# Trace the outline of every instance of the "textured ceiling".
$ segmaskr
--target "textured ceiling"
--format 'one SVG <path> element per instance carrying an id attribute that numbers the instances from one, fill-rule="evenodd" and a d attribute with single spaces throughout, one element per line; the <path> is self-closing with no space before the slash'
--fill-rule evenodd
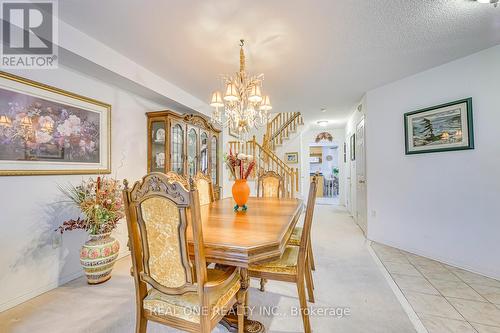
<path id="1" fill-rule="evenodd" d="M 343 122 L 367 90 L 478 51 L 500 43 L 500 9 L 468 0 L 315 0 L 311 1 L 269 0 L 238 1 L 233 0 L 188 1 L 140 0 L 64 0 L 59 3 L 60 18 L 67 23 L 113 48 L 119 52 L 201 99 L 208 100 L 212 91 L 219 87 L 218 74 L 235 72 L 238 68 L 238 39 L 247 39 L 247 70 L 252 73 L 265 73 L 264 89 L 270 94 L 276 112 L 301 111 L 309 121 L 327 119 L 339 124 Z"/>

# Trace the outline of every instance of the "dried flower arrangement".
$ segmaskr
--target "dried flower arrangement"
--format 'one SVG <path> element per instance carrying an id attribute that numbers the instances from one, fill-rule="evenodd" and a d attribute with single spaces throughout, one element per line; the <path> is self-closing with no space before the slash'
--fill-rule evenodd
<path id="1" fill-rule="evenodd" d="M 116 226 L 119 220 L 124 216 L 123 211 L 122 195 L 120 182 L 114 179 L 103 177 L 97 177 L 96 181 L 91 178 L 83 182 L 77 186 L 70 185 L 60 188 L 63 193 L 82 211 L 84 218 L 73 219 L 66 221 L 55 230 L 62 233 L 69 230 L 82 229 L 86 231 L 91 235 L 97 235 L 111 232 Z"/>
<path id="2" fill-rule="evenodd" d="M 234 178 L 235 179 L 247 179 L 251 174 L 255 166 L 255 162 L 252 155 L 246 155 L 241 153 L 237 153 L 233 154 L 231 148 L 229 154 L 225 156 L 224 160 L 226 165 Z"/>

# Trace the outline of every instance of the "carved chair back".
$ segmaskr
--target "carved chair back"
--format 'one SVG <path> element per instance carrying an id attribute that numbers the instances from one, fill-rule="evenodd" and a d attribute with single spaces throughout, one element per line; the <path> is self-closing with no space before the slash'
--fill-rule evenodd
<path id="1" fill-rule="evenodd" d="M 132 256 L 134 277 L 136 282 L 138 306 L 142 306 L 142 302 L 147 293 L 146 283 L 160 292 L 171 295 L 179 295 L 188 292 L 198 292 L 200 297 L 200 305 L 203 301 L 203 286 L 206 281 L 206 265 L 199 207 L 199 201 L 197 189 L 193 181 L 189 191 L 179 182 L 170 182 L 165 174 L 156 172 L 147 175 L 130 189 L 125 180 L 124 199 Z M 192 226 L 195 257 L 195 268 L 189 258 L 188 247 L 186 237 L 188 220 Z"/>
<path id="2" fill-rule="evenodd" d="M 184 176 L 177 173 L 173 171 L 169 171 L 165 174 L 166 176 L 168 181 L 172 183 L 174 182 L 178 182 L 182 184 L 185 188 L 185 189 L 189 189 L 189 185 L 188 181 Z"/>
<path id="3" fill-rule="evenodd" d="M 273 171 L 267 171 L 267 172 L 260 174 L 258 178 L 257 195 L 259 197 L 263 197 L 280 198 L 284 197 L 284 184 L 283 179 L 280 175 Z"/>
<path id="4" fill-rule="evenodd" d="M 299 265 L 304 264 L 307 256 L 311 240 L 310 234 L 311 232 L 313 216 L 315 206 L 317 186 L 318 177 L 319 176 L 315 175 L 310 185 L 307 203 L 305 216 L 304 221 L 304 225 L 300 242 L 299 257 Z"/>
<path id="5" fill-rule="evenodd" d="M 210 177 L 200 172 L 196 172 L 198 173 L 194 176 L 194 181 L 198 190 L 200 201 L 200 205 L 202 206 L 208 204 L 209 204 L 215 200 L 215 198 L 213 190 L 212 181 Z"/>

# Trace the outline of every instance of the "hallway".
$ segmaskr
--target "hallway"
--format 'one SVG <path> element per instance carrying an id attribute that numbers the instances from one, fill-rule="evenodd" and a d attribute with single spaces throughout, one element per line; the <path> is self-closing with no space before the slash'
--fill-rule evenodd
<path id="1" fill-rule="evenodd" d="M 311 319 L 313 332 L 322 333 L 342 332 L 399 333 L 415 332 L 411 323 L 368 250 L 368 246 L 360 230 L 354 223 L 343 207 L 338 206 L 316 205 L 313 236 L 317 270 L 314 274 L 316 286 L 315 292 L 316 302 L 311 308 L 318 310 L 335 311 L 336 316 L 329 316 L 318 314 Z M 70 326 L 73 333 L 125 333 L 134 331 L 134 292 L 133 281 L 128 273 L 130 266 L 129 256 L 117 263 L 111 280 L 103 285 L 93 286 L 87 285 L 84 278 L 80 278 L 0 314 L 0 332 L 31 333 L 42 332 L 61 333 L 66 332 Z M 253 280 L 250 295 L 250 305 L 253 311 L 252 317 L 261 320 L 268 329 L 268 333 L 301 332 L 302 328 L 301 318 L 293 315 L 291 310 L 299 305 L 294 284 L 268 282 L 265 295 L 257 290 L 258 281 Z M 153 323 L 149 325 L 148 332 L 178 332 L 174 330 Z M 264 305 L 273 311 L 275 316 L 265 313 Z M 214 332 L 227 332 L 220 325 Z"/>

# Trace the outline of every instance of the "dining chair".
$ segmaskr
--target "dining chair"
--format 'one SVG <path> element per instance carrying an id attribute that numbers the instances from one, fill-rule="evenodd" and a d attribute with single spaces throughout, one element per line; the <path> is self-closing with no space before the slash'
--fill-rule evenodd
<path id="1" fill-rule="evenodd" d="M 197 172 L 197 173 L 194 177 L 194 181 L 198 189 L 200 201 L 200 205 L 205 205 L 213 202 L 215 199 L 211 178 L 201 172 Z"/>
<path id="2" fill-rule="evenodd" d="M 222 269 L 207 269 L 205 255 L 198 192 L 194 181 L 190 179 L 190 191 L 178 182 L 170 182 L 165 174 L 155 172 L 145 176 L 130 189 L 126 180 L 123 193 L 132 257 L 136 302 L 136 333 L 146 333 L 148 320 L 189 332 L 209 333 L 229 310 L 236 304 L 238 317 L 238 332 L 243 333 L 245 291 L 240 286 L 240 272 L 238 268 L 226 266 Z M 190 259 L 188 253 L 187 230 L 193 230 L 194 260 Z"/>
<path id="3" fill-rule="evenodd" d="M 288 242 L 288 245 L 296 246 L 300 246 L 301 238 L 301 236 L 303 232 L 303 227 L 298 226 L 296 227 L 295 227 L 290 238 Z M 311 242 L 309 250 L 309 256 L 310 260 L 311 268 L 314 272 L 316 270 L 315 266 L 315 262 L 312 247 L 312 242 Z"/>
<path id="4" fill-rule="evenodd" d="M 265 173 L 260 175 L 258 181 L 257 196 L 259 196 L 261 187 L 263 196 L 264 197 L 283 197 L 285 192 L 284 189 L 284 185 L 283 178 L 274 171 L 269 171 Z M 302 234 L 303 227 L 295 227 L 289 241 L 288 245 L 299 246 L 300 244 L 300 238 Z M 315 265 L 311 244 L 310 255 L 310 259 L 311 269 L 315 271 Z M 265 291 L 265 284 L 267 283 L 266 279 L 262 278 L 260 282 L 260 291 L 263 292 Z M 281 192 L 281 196 L 279 195 Z"/>
<path id="5" fill-rule="evenodd" d="M 296 246 L 300 246 L 301 238 L 301 237 L 303 233 L 303 227 L 298 226 L 296 227 L 295 227 L 290 238 L 288 242 L 288 245 Z M 312 270 L 314 271 L 316 270 L 315 266 L 315 262 L 312 247 L 312 241 L 310 244 L 309 253 L 310 265 Z M 316 172 L 315 176 L 317 177 L 319 176 L 319 172 Z"/>
<path id="6" fill-rule="evenodd" d="M 283 198 L 285 194 L 283 177 L 273 171 L 269 171 L 262 173 L 258 176 L 257 187 L 257 196 L 260 197 Z"/>
<path id="7" fill-rule="evenodd" d="M 279 198 L 284 196 L 284 185 L 283 178 L 277 173 L 273 171 L 267 171 L 259 174 L 257 181 L 257 197 Z M 263 278 L 260 281 L 260 291 L 263 292 L 265 291 L 265 285 L 267 282 L 267 280 Z"/>
<path id="8" fill-rule="evenodd" d="M 172 183 L 174 182 L 178 182 L 184 186 L 187 190 L 189 187 L 189 185 L 188 180 L 184 176 L 177 173 L 173 171 L 169 171 L 165 173 L 165 175 L 168 181 Z"/>
<path id="9" fill-rule="evenodd" d="M 268 279 L 272 280 L 296 283 L 305 333 L 311 333 L 310 323 L 307 306 L 306 294 L 305 290 L 307 285 L 308 293 L 310 302 L 314 302 L 314 296 L 312 286 L 312 274 L 309 265 L 309 260 L 310 234 L 312 223 L 316 197 L 317 177 L 313 177 L 309 192 L 303 230 L 300 241 L 300 246 L 287 246 L 281 258 L 270 262 L 259 264 L 254 264 L 249 267 L 249 273 L 251 277 Z"/>

